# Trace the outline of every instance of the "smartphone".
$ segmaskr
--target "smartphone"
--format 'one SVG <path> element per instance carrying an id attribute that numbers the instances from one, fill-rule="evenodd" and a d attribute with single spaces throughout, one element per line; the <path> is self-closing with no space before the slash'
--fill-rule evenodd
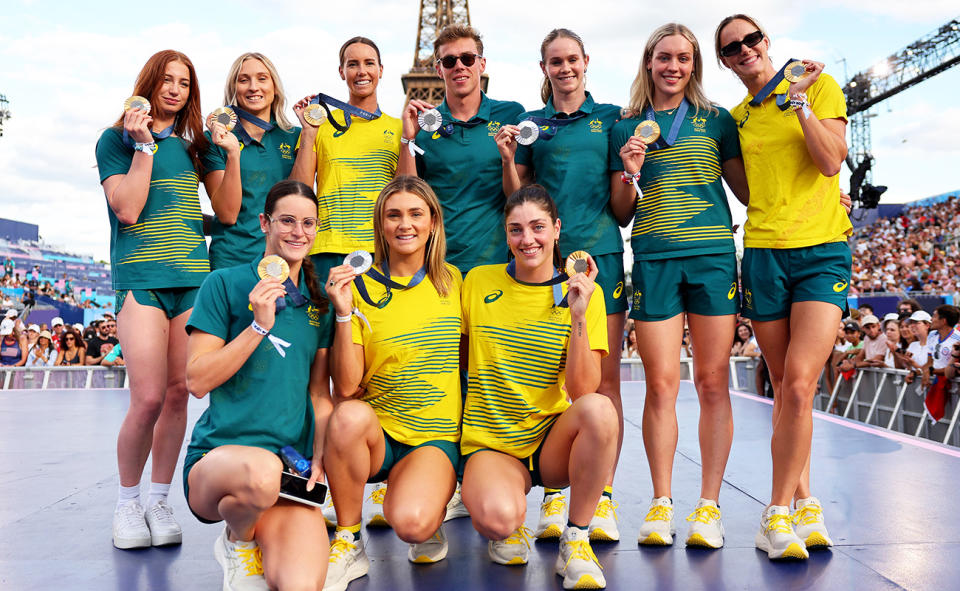
<path id="1" fill-rule="evenodd" d="M 317 482 L 311 491 L 306 491 L 306 486 L 308 479 L 284 470 L 281 477 L 281 487 L 279 495 L 282 498 L 312 506 L 322 508 L 325 500 L 327 489 L 325 484 Z"/>

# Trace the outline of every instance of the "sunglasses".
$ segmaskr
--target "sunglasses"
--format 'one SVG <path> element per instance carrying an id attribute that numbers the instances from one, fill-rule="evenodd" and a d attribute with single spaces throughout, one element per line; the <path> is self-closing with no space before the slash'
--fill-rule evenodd
<path id="1" fill-rule="evenodd" d="M 437 59 L 436 62 L 442 65 L 444 68 L 449 69 L 454 68 L 458 60 L 466 67 L 473 66 L 477 58 L 483 58 L 480 55 L 472 53 L 465 53 L 460 55 L 448 55 Z"/>
<path id="2" fill-rule="evenodd" d="M 764 37 L 764 33 L 759 30 L 745 36 L 741 41 L 732 42 L 720 48 L 719 52 L 722 57 L 730 57 L 740 53 L 744 45 L 751 48 L 761 42 Z"/>

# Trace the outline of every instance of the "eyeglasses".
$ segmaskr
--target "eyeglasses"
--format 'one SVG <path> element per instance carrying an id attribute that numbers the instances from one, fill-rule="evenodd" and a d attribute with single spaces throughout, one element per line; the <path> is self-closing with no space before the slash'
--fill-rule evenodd
<path id="1" fill-rule="evenodd" d="M 308 217 L 298 221 L 295 217 L 288 215 L 281 215 L 275 218 L 267 214 L 266 218 L 272 222 L 277 222 L 281 229 L 285 232 L 291 232 L 297 227 L 298 222 L 304 233 L 312 234 L 317 231 L 318 219 L 313 217 Z"/>
<path id="2" fill-rule="evenodd" d="M 454 68 L 458 60 L 466 67 L 472 66 L 478 58 L 482 58 L 484 56 L 472 53 L 465 53 L 460 55 L 448 55 L 437 59 L 436 62 L 441 64 L 445 68 L 449 69 Z"/>
<path id="3" fill-rule="evenodd" d="M 744 45 L 751 48 L 757 45 L 764 37 L 763 32 L 758 30 L 745 36 L 741 41 L 732 42 L 720 48 L 719 52 L 722 57 L 730 57 L 740 53 Z"/>

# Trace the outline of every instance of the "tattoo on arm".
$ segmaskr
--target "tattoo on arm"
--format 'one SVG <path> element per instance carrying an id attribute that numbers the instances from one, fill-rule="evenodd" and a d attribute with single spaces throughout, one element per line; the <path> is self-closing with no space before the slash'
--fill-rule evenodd
<path id="1" fill-rule="evenodd" d="M 582 330 L 583 324 L 582 322 L 578 322 L 577 325 L 577 331 L 578 337 L 582 337 Z"/>

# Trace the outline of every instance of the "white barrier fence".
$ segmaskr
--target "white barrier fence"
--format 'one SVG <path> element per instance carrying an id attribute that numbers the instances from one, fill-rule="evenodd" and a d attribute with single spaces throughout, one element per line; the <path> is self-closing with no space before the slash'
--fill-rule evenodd
<path id="1" fill-rule="evenodd" d="M 960 387 L 960 380 L 955 380 L 948 390 L 945 416 L 935 423 L 924 405 L 925 392 L 921 389 L 919 377 L 908 385 L 904 378 L 909 372 L 902 370 L 879 368 L 864 368 L 857 371 L 852 381 L 838 377 L 833 391 L 828 394 L 821 388 L 814 400 L 814 408 L 868 424 L 953 446 L 960 447 L 960 430 L 956 427 L 960 419 L 960 403 L 956 394 Z M 730 357 L 730 389 L 757 394 L 755 374 L 758 359 L 747 357 Z M 621 380 L 644 380 L 644 373 L 641 359 L 623 359 L 621 365 Z M 681 379 L 693 380 L 693 359 L 682 359 Z"/>
<path id="2" fill-rule="evenodd" d="M 116 389 L 128 387 L 127 373 L 125 367 L 83 366 L 25 367 L 0 366 L 0 389 L 6 390 L 21 389 Z"/>

